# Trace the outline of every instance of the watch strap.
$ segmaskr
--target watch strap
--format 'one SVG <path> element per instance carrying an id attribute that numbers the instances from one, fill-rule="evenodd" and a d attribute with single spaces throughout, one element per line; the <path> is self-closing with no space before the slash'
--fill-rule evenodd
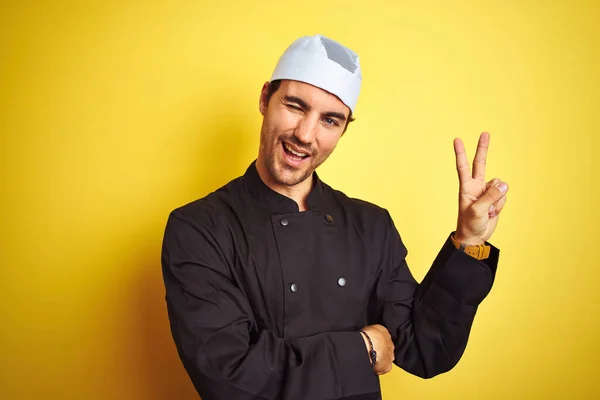
<path id="1" fill-rule="evenodd" d="M 470 256 L 479 260 L 483 260 L 489 258 L 491 246 L 483 244 L 477 245 L 473 245 L 459 242 L 454 239 L 454 235 L 452 233 L 451 239 L 455 247 L 459 250 L 465 253 Z"/>
<path id="2" fill-rule="evenodd" d="M 374 349 L 374 347 L 371 339 L 368 334 L 364 331 L 363 330 L 359 330 L 359 332 L 363 334 L 366 337 L 370 347 L 369 354 L 371 361 L 372 366 L 376 366 L 375 365 L 377 361 L 377 353 Z"/>

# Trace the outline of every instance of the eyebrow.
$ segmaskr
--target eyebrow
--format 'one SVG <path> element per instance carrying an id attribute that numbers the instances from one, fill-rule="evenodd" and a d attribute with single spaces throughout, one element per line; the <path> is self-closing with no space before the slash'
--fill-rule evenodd
<path id="1" fill-rule="evenodd" d="M 282 96 L 286 102 L 295 103 L 299 105 L 302 108 L 307 111 L 311 110 L 312 107 L 299 97 L 290 95 Z M 339 112 L 329 111 L 321 114 L 322 117 L 327 117 L 339 119 L 341 122 L 345 122 L 346 118 L 344 114 Z"/>
<path id="2" fill-rule="evenodd" d="M 330 111 L 322 114 L 323 117 L 337 118 L 338 119 L 342 122 L 346 122 L 346 118 L 344 114 L 338 112 L 334 112 Z"/>

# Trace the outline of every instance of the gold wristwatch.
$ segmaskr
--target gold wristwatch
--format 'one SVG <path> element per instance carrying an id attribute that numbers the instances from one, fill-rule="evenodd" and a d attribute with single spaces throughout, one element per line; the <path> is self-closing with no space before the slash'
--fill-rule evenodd
<path id="1" fill-rule="evenodd" d="M 483 260 L 488 258 L 490 253 L 491 247 L 488 245 L 483 244 L 479 245 L 472 245 L 458 242 L 454 239 L 454 235 L 452 233 L 451 239 L 455 247 L 459 250 L 478 260 Z"/>

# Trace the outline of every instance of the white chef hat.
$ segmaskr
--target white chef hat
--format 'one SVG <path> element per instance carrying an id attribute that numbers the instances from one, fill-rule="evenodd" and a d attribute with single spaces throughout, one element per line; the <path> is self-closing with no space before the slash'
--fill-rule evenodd
<path id="1" fill-rule="evenodd" d="M 354 112 L 360 89 L 362 78 L 358 55 L 351 50 L 335 41 L 321 35 L 305 36 L 294 41 L 286 50 L 279 60 L 276 66 L 270 81 L 284 79 L 301 81 L 321 88 L 335 95 Z"/>

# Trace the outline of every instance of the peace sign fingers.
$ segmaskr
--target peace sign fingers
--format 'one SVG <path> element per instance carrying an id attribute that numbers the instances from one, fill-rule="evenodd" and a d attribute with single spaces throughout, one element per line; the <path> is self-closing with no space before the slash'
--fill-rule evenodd
<path id="1" fill-rule="evenodd" d="M 477 149 L 473 163 L 473 171 L 472 176 L 468 160 L 462 140 L 459 138 L 454 139 L 454 147 L 456 158 L 456 166 L 460 183 L 464 184 L 473 179 L 484 182 L 485 180 L 486 159 L 490 140 L 490 136 L 488 132 L 483 132 L 480 136 L 478 143 Z"/>
<path id="2" fill-rule="evenodd" d="M 486 163 L 490 139 L 490 135 L 487 131 L 480 135 L 471 170 L 463 142 L 460 138 L 454 138 L 454 149 L 456 157 L 456 166 L 459 177 L 458 220 L 455 238 L 464 243 L 480 244 L 488 240 L 495 229 L 498 220 L 497 218 L 505 203 L 508 186 L 506 182 L 495 179 L 485 183 Z"/>

